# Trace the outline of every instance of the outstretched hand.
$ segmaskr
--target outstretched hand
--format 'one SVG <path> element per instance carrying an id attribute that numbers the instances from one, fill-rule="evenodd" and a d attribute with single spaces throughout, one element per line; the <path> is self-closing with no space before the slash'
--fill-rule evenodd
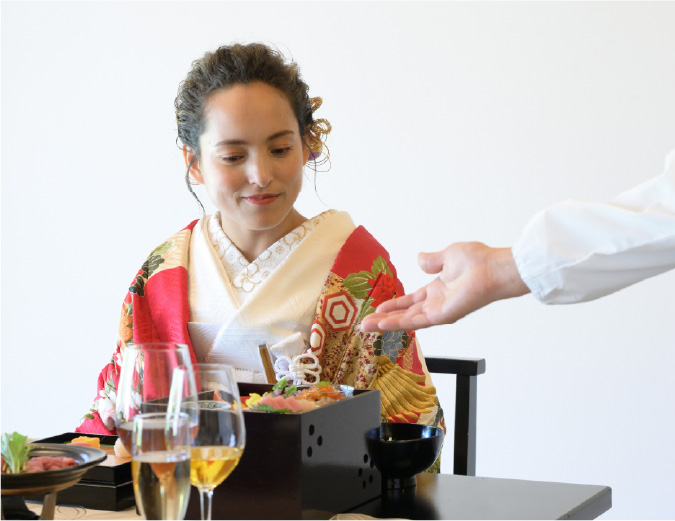
<path id="1" fill-rule="evenodd" d="M 365 318 L 360 326 L 366 331 L 405 330 L 419 329 L 442 324 L 451 324 L 471 313 L 497 300 L 520 296 L 530 292 L 520 277 L 510 248 L 492 248 L 477 242 L 453 244 L 441 251 L 429 254 L 420 253 L 418 259 L 420 266 L 428 274 L 440 274 L 435 280 L 411 294 L 385 302 L 378 307 L 375 312 Z"/>

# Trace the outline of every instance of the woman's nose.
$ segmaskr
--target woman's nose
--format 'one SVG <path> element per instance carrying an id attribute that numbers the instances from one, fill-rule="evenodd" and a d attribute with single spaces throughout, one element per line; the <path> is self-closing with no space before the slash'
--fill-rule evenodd
<path id="1" fill-rule="evenodd" d="M 249 166 L 248 173 L 248 179 L 251 184 L 255 184 L 263 188 L 269 185 L 272 179 L 269 166 L 264 157 L 253 158 Z"/>

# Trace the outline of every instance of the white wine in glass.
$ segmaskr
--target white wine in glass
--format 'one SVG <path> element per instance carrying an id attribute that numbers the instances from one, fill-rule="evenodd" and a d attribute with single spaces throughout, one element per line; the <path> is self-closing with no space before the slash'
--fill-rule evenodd
<path id="1" fill-rule="evenodd" d="M 179 520 L 184 518 L 189 498 L 190 480 L 190 445 L 192 438 L 190 431 L 191 423 L 187 414 L 148 413 L 135 415 L 133 422 L 132 440 L 132 475 L 135 498 L 141 514 L 145 519 Z"/>
<path id="2" fill-rule="evenodd" d="M 231 473 L 237 466 L 243 453 L 243 449 L 235 447 L 207 446 L 192 447 L 191 456 L 191 465 L 190 478 L 193 485 L 199 488 L 214 488 L 221 484 Z"/>
<path id="3" fill-rule="evenodd" d="M 199 431 L 193 442 L 191 451 L 190 480 L 193 485 L 198 488 L 200 494 L 201 520 L 211 520 L 213 490 L 225 480 L 236 467 L 243 453 L 245 442 L 245 427 L 238 388 L 232 367 L 222 364 L 197 364 L 193 367 L 199 393 Z"/>

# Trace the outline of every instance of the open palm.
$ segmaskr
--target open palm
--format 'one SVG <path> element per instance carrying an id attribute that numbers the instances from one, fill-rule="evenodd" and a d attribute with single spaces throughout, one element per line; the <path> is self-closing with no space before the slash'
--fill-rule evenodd
<path id="1" fill-rule="evenodd" d="M 429 254 L 421 253 L 418 260 L 420 265 L 425 272 L 439 275 L 436 279 L 413 293 L 381 304 L 374 313 L 365 318 L 361 327 L 367 331 L 375 331 L 425 328 L 433 325 L 450 324 L 496 300 L 523 295 L 529 291 L 520 278 L 509 248 L 491 248 L 481 243 L 454 243 L 442 251 Z"/>

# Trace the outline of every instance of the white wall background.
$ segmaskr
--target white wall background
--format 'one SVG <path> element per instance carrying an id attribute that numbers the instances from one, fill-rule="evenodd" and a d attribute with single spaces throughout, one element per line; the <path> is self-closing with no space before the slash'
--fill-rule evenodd
<path id="1" fill-rule="evenodd" d="M 333 206 L 348 211 L 388 248 L 409 291 L 430 280 L 416 266 L 416 254 L 462 240 L 480 240 L 494 246 L 512 245 L 530 215 L 547 204 L 569 197 L 603 200 L 660 172 L 666 154 L 675 144 L 675 3 L 459 3 L 431 2 L 322 3 L 2 2 L 2 432 L 16 430 L 36 437 L 71 431 L 93 400 L 97 373 L 110 357 L 122 298 L 137 269 L 154 246 L 198 216 L 198 209 L 184 187 L 182 159 L 176 146 L 173 98 L 192 60 L 226 42 L 259 40 L 274 44 L 297 59 L 313 94 L 325 97 L 319 115 L 333 122 L 331 172 L 317 176 L 318 200 L 309 181 L 298 207 L 309 215 Z M 567 307 L 544 307 L 530 297 L 499 303 L 455 324 L 418 333 L 426 354 L 487 358 L 487 372 L 479 382 L 478 475 L 608 485 L 612 487 L 614 506 L 604 518 L 675 518 L 675 326 L 675 271 L 595 302 Z M 454 381 L 449 377 L 437 381 L 451 416 Z M 444 469 L 452 468 L 448 449 Z"/>

